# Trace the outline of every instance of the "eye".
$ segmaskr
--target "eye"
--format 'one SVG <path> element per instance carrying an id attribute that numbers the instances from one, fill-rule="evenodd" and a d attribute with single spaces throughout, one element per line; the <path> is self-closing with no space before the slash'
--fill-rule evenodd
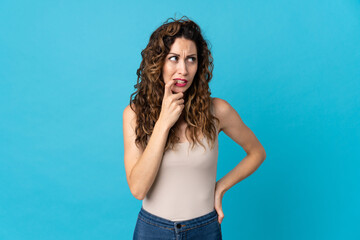
<path id="1" fill-rule="evenodd" d="M 191 58 L 193 63 L 194 61 L 195 63 L 196 59 L 195 57 L 190 57 L 190 60 Z"/>
<path id="2" fill-rule="evenodd" d="M 177 56 L 171 56 L 171 57 L 167 59 L 171 60 L 171 58 L 177 58 Z"/>
<path id="3" fill-rule="evenodd" d="M 188 58 L 193 60 L 190 62 L 195 62 L 196 61 L 196 57 L 190 57 Z M 167 59 L 171 60 L 173 58 L 177 59 L 179 57 L 177 56 L 172 56 Z"/>

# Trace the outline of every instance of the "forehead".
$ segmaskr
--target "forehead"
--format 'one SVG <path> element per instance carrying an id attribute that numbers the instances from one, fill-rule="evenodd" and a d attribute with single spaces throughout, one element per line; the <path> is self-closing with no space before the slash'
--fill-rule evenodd
<path id="1" fill-rule="evenodd" d="M 186 52 L 189 54 L 197 53 L 196 45 L 194 41 L 183 38 L 176 38 L 172 46 L 171 47 L 171 52 L 182 53 L 182 52 Z"/>

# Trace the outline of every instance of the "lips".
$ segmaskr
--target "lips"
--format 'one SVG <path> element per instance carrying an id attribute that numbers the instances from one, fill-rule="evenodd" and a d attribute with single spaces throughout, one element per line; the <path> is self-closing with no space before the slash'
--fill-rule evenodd
<path id="1" fill-rule="evenodd" d="M 185 79 L 180 78 L 176 78 L 173 80 L 181 80 L 187 82 L 189 82 Z"/>

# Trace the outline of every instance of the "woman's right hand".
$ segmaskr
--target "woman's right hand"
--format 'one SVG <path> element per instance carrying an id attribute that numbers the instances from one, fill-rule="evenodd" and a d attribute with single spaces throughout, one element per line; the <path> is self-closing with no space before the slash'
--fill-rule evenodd
<path id="1" fill-rule="evenodd" d="M 176 123 L 180 116 L 184 107 L 184 101 L 183 97 L 184 93 L 182 92 L 178 92 L 180 93 L 173 94 L 171 88 L 176 82 L 176 80 L 170 80 L 165 86 L 164 95 L 162 103 L 161 112 L 158 120 L 160 120 L 162 125 L 163 124 L 169 128 L 169 129 Z"/>

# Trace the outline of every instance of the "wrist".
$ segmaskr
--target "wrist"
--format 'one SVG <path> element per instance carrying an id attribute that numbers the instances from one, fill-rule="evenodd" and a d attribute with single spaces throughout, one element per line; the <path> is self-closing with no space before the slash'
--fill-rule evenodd
<path id="1" fill-rule="evenodd" d="M 170 129 L 167 125 L 162 122 L 160 118 L 159 118 L 157 122 L 155 124 L 154 128 L 160 129 L 160 131 L 162 131 L 163 133 L 167 133 L 171 130 Z"/>
<path id="2" fill-rule="evenodd" d="M 216 187 L 217 191 L 221 192 L 223 194 L 228 190 L 223 184 L 220 180 L 216 182 Z"/>

